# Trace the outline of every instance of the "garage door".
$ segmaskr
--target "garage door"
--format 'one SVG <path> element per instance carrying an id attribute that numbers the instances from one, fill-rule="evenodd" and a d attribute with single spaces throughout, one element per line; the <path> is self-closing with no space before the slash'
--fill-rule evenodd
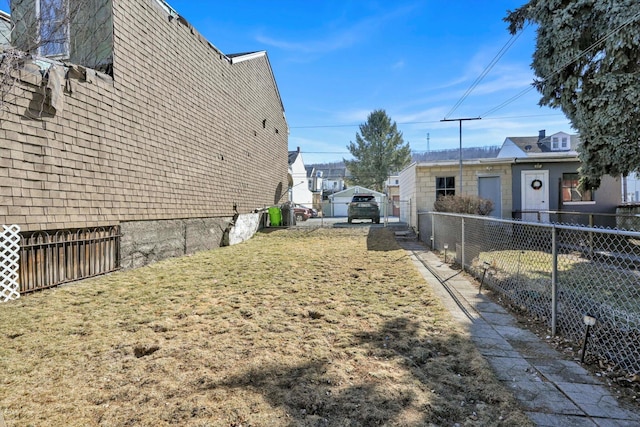
<path id="1" fill-rule="evenodd" d="M 336 198 L 334 199 L 333 210 L 333 215 L 336 217 L 344 217 L 348 216 L 348 204 L 350 200 L 350 198 Z"/>

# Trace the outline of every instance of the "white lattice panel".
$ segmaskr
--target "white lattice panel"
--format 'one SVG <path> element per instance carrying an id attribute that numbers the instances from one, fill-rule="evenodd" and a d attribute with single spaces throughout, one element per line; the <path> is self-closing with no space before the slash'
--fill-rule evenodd
<path id="1" fill-rule="evenodd" d="M 3 224 L 3 230 L 0 234 L 0 303 L 19 298 L 19 285 L 18 281 L 19 257 L 20 228 L 16 225 L 7 226 Z"/>

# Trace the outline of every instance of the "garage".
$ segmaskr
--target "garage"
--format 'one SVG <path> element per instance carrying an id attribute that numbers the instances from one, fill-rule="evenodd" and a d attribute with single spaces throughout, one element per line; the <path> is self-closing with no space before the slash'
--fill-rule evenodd
<path id="1" fill-rule="evenodd" d="M 373 194 L 381 209 L 381 215 L 384 211 L 384 206 L 385 194 L 359 186 L 354 186 L 333 194 L 334 195 L 329 196 L 331 207 L 330 216 L 339 217 L 348 217 L 348 206 L 354 194 L 362 193 Z"/>

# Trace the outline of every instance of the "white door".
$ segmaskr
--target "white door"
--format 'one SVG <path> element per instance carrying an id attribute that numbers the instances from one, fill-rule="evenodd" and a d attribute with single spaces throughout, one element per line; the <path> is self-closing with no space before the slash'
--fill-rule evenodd
<path id="1" fill-rule="evenodd" d="M 549 211 L 549 174 L 548 170 L 525 170 L 521 172 L 521 183 L 522 189 L 521 194 L 522 196 L 521 205 L 523 213 L 522 218 L 523 221 L 532 221 L 537 222 L 539 217 L 541 222 L 548 222 L 549 216 L 546 212 L 538 214 L 539 211 Z"/>

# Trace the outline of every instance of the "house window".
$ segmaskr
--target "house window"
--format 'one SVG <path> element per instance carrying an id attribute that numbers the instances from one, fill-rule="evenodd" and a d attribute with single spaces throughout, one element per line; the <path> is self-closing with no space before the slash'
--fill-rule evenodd
<path id="1" fill-rule="evenodd" d="M 561 141 L 561 148 L 564 149 L 568 149 L 568 139 L 567 137 L 563 137 Z"/>
<path id="2" fill-rule="evenodd" d="M 559 148 L 559 139 L 557 137 L 553 137 L 552 140 L 552 149 L 554 150 L 558 150 Z"/>
<path id="3" fill-rule="evenodd" d="M 579 188 L 579 177 L 578 173 L 564 173 L 562 179 L 562 202 L 588 202 L 593 201 L 593 190 L 583 190 Z"/>
<path id="4" fill-rule="evenodd" d="M 39 36 L 39 41 L 38 54 L 47 57 L 65 59 L 69 57 L 69 9 L 68 0 L 36 0 L 36 14 L 38 22 Z"/>
<path id="5" fill-rule="evenodd" d="M 440 196 L 455 195 L 455 177 L 436 177 L 436 197 L 439 198 Z"/>

